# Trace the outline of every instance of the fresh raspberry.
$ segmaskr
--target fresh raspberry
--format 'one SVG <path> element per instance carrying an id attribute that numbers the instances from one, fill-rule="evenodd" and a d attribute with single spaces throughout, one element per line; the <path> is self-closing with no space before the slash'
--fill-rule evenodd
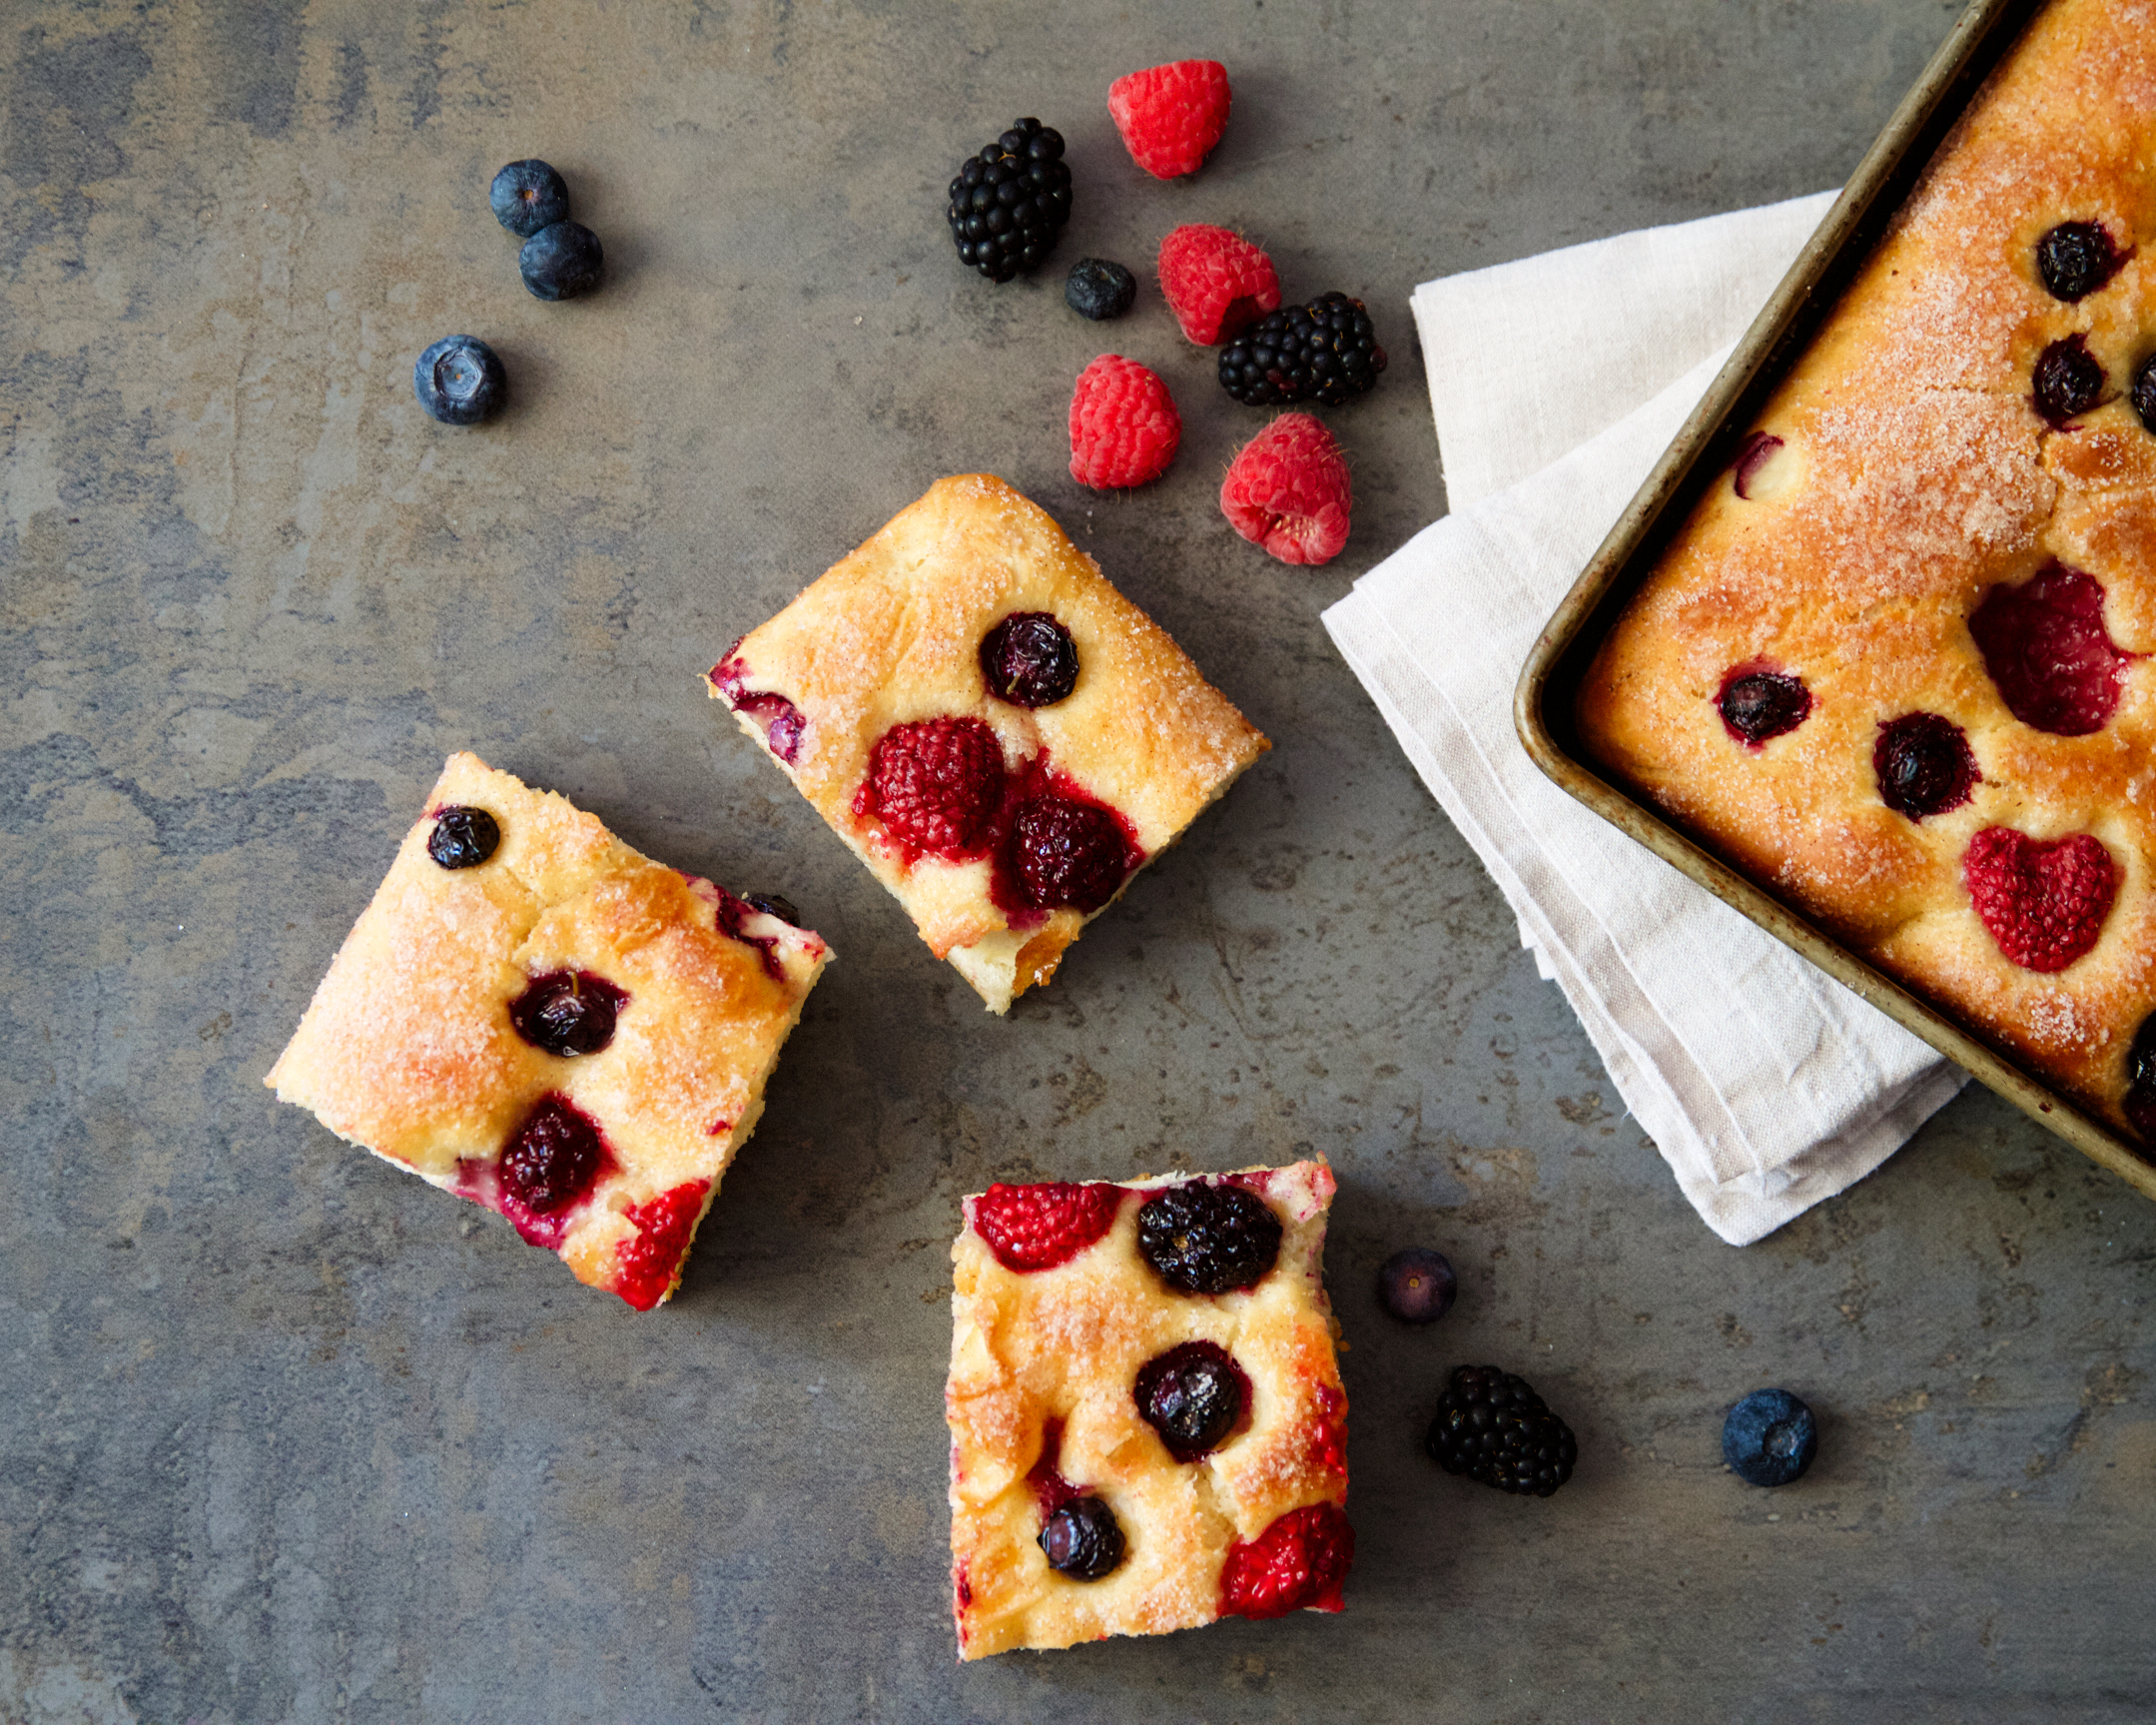
<path id="1" fill-rule="evenodd" d="M 1089 364 L 1077 380 L 1070 411 L 1071 472 L 1081 483 L 1094 488 L 1117 488 L 1144 483 L 1158 476 L 1170 464 L 1179 443 L 1182 423 L 1165 385 L 1153 372 L 1136 362 L 1114 355 L 1102 355 Z"/>
<path id="2" fill-rule="evenodd" d="M 2104 621 L 2105 588 L 2090 575 L 2053 560 L 2023 585 L 1992 585 L 1969 618 L 1969 629 L 2006 706 L 2022 723 L 2059 736 L 2080 736 L 2101 729 L 2110 719 L 2119 699 L 2119 679 L 2125 663 L 2135 656 L 2113 643 Z"/>
<path id="3" fill-rule="evenodd" d="M 1259 1619 L 1277 1617 L 1302 1608 L 1338 1612 L 1343 1606 L 1341 1588 L 1353 1558 L 1354 1533 L 1340 1506 L 1327 1502 L 1292 1510 L 1275 1519 L 1254 1542 L 1233 1542 L 1222 1569 L 1220 1613 Z"/>
<path id="4" fill-rule="evenodd" d="M 1347 467 L 1331 434 L 1316 419 L 1304 413 L 1281 416 L 1243 446 L 1232 461 L 1220 491 L 1220 506 L 1237 533 L 1289 564 L 1323 564 L 1339 553 L 1350 530 L 1351 486 Z"/>
<path id="5" fill-rule="evenodd" d="M 856 811 L 880 818 L 889 834 L 907 850 L 956 860 L 985 849 L 1002 799 L 1004 772 L 1003 748 L 994 731 L 979 718 L 945 716 L 893 725 L 875 745 Z"/>
<path id="6" fill-rule="evenodd" d="M 624 1217 L 638 1232 L 615 1245 L 616 1275 L 614 1291 L 636 1310 L 650 1310 L 672 1290 L 702 1213 L 710 1182 L 698 1180 L 682 1184 L 641 1205 L 627 1207 Z"/>
<path id="7" fill-rule="evenodd" d="M 1201 346 L 1212 346 L 1231 337 L 1280 305 L 1280 286 L 1272 263 L 1262 250 L 1225 228 L 1186 224 L 1171 231 L 1158 248 L 1157 269 L 1162 292 L 1186 339 Z"/>
<path id="8" fill-rule="evenodd" d="M 1105 1183 L 1046 1183 L 1016 1187 L 998 1182 L 972 1204 L 971 1223 L 1006 1269 L 1020 1273 L 1048 1270 L 1063 1264 L 1100 1239 L 1111 1227 L 1124 1194 L 1121 1188 Z"/>
<path id="9" fill-rule="evenodd" d="M 1963 876 L 1979 917 L 2006 958 L 2025 969 L 2047 973 L 2065 969 L 2093 947 L 2116 897 L 2119 869 L 2100 840 L 2085 832 L 2054 841 L 2038 841 L 2012 828 L 1985 827 L 1971 841 L 1964 856 Z"/>
<path id="10" fill-rule="evenodd" d="M 1111 116 L 1135 163 L 1156 178 L 1169 179 L 1194 173 L 1221 136 L 1229 114 L 1230 92 L 1226 69 L 1215 61 L 1190 59 L 1124 75 L 1110 86 L 1108 101 Z"/>

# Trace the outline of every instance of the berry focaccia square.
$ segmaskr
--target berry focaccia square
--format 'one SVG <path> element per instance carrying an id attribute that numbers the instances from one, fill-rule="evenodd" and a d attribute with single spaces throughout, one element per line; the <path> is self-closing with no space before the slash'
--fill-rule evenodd
<path id="1" fill-rule="evenodd" d="M 1157 626 L 1119 593 L 1044 511 L 998 478 L 980 474 L 946 478 L 734 647 L 709 673 L 710 694 L 726 701 L 829 824 L 908 910 L 932 951 L 950 961 L 998 1014 L 1030 986 L 1047 983 L 1079 929 L 1270 745 Z"/>
<path id="2" fill-rule="evenodd" d="M 464 752 L 451 757 L 380 887 L 345 942 L 267 1083 L 344 1138 L 505 1216 L 525 1241 L 556 1252 L 579 1279 L 646 1310 L 668 1297 L 724 1171 L 761 1116 L 765 1084 L 830 951 L 782 899 L 746 899 L 643 858 L 557 794 L 538 792 Z"/>
<path id="3" fill-rule="evenodd" d="M 955 1244 L 954 1340 L 946 1410 L 953 1437 L 951 1486 L 954 1604 L 961 1658 L 1196 1626 L 1233 1614 L 1265 1619 L 1303 1608 L 1337 1612 L 1354 1542 L 1346 1516 L 1345 1401 L 1320 1264 L 1334 1177 L 1320 1160 L 1218 1176 L 993 1188 L 965 1201 L 966 1227 Z"/>

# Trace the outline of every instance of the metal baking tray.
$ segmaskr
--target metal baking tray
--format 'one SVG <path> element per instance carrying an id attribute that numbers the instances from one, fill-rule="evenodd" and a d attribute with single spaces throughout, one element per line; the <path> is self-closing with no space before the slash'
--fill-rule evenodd
<path id="1" fill-rule="evenodd" d="M 1516 727 L 1531 758 L 1561 787 L 1779 938 L 2143 1194 L 2156 1200 L 2156 1165 L 2042 1079 L 1859 958 L 1828 933 L 1743 875 L 1595 765 L 1578 737 L 1574 699 L 1594 655 L 1706 488 L 1735 462 L 1744 435 L 1853 279 L 1945 137 L 2040 7 L 2042 0 L 1974 0 L 1859 165 L 1839 199 L 1542 633 L 1524 668 L 1515 696 Z"/>

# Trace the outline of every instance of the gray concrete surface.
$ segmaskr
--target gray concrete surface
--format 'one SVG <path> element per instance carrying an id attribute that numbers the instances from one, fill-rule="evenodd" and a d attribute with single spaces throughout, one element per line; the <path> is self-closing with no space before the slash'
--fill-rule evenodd
<path id="1" fill-rule="evenodd" d="M 1317 626 L 1322 606 L 1445 505 L 1405 295 L 1422 278 L 1628 228 L 1814 190 L 1844 175 L 1953 17 L 1942 0 L 1512 0 L 877 5 L 18 4 L 0 13 L 0 854 L 11 889 L 0 1258 L 0 1720 L 115 1721 L 2046 1720 L 2145 1719 L 2155 1690 L 2156 1210 L 1987 1096 L 1966 1095 L 1873 1179 L 1748 1252 L 1722 1247 L 1689 1212 L 1463 844 L 1423 792 Z M 1340 1171 L 1330 1272 L 1347 1338 L 1358 1559 L 1348 1611 L 956 1667 L 945 1599 L 946 1251 L 961 1194 L 1000 1178 L 1227 1167 L 1309 1148 Z M 838 950 L 670 1309 L 639 1319 L 483 1215 L 343 1146 L 259 1083 L 446 753 L 460 747 L 574 797 L 655 856 L 801 904 Z M 1275 739 L 1275 751 L 1083 941 L 1049 994 L 994 1022 L 699 690 L 715 653 L 944 472 L 997 469 L 1051 508 Z M 1226 531 L 1212 498 L 1225 457 L 1259 418 L 1221 397 L 1152 294 L 1108 332 L 1065 312 L 1060 275 L 996 290 L 956 266 L 939 208 L 953 166 L 1019 113 L 1065 129 L 1080 190 L 1058 265 L 1096 251 L 1140 266 L 1176 220 L 1230 222 L 1266 241 L 1293 296 L 1344 287 L 1372 304 L 1395 365 L 1377 397 L 1330 416 L 1355 463 L 1355 537 L 1323 572 L 1274 565 Z M 1527 1372 L 1581 1433 L 1579 1476 L 1556 1499 L 1522 1503 L 1436 1473 L 1417 1442 L 1443 1371 L 1482 1358 Z M 1183 404 L 1186 442 L 1165 479 L 1129 496 L 1083 493 L 1064 470 L 1069 381 L 1104 347 L 1154 364 Z M 1236 119 L 1201 177 L 1163 187 L 1127 163 L 1104 111 L 1112 75 L 1193 51 L 1231 66 Z M 530 300 L 483 199 L 494 166 L 533 153 L 559 164 L 611 261 L 606 291 L 567 307 Z M 1825 1427 L 1811 1477 L 1771 1495 L 1721 1471 L 1721 1412 L 1764 1382 L 1810 1397 Z M 414 408 L 410 360 L 449 331 L 485 336 L 510 365 L 516 404 L 497 426 L 453 432 Z M 1369 1293 L 1377 1262 L 1410 1241 L 1444 1248 L 1464 1274 L 1459 1308 L 1426 1334 L 1392 1328 Z"/>

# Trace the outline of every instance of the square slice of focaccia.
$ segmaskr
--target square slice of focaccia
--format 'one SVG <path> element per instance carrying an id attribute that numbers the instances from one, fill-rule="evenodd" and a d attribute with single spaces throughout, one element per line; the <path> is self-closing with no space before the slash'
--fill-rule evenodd
<path id="1" fill-rule="evenodd" d="M 965 1201 L 966 1226 L 954 1246 L 954 1338 L 948 1387 L 954 1600 L 960 1658 L 1198 1626 L 1232 1614 L 1264 1619 L 1300 1609 L 1339 1611 L 1354 1539 L 1346 1517 L 1346 1406 L 1321 1269 L 1332 1173 L 1318 1160 L 1214 1176 L 995 1187 Z"/>
<path id="2" fill-rule="evenodd" d="M 785 901 L 748 901 L 644 858 L 557 794 L 536 791 L 465 752 L 451 757 L 374 897 L 351 932 L 266 1084 L 347 1140 L 503 1215 L 526 1241 L 557 1253 L 580 1280 L 646 1310 L 670 1296 L 723 1173 L 763 1112 L 765 1083 L 830 953 L 822 939 L 774 913 Z"/>
<path id="3" fill-rule="evenodd" d="M 1029 987 L 1048 982 L 1078 933 L 1269 745 L 1162 630 L 1117 591 L 1047 513 L 998 478 L 979 474 L 946 478 L 732 648 L 708 675 L 708 685 L 906 910 L 934 953 L 950 961 L 998 1014 Z"/>

